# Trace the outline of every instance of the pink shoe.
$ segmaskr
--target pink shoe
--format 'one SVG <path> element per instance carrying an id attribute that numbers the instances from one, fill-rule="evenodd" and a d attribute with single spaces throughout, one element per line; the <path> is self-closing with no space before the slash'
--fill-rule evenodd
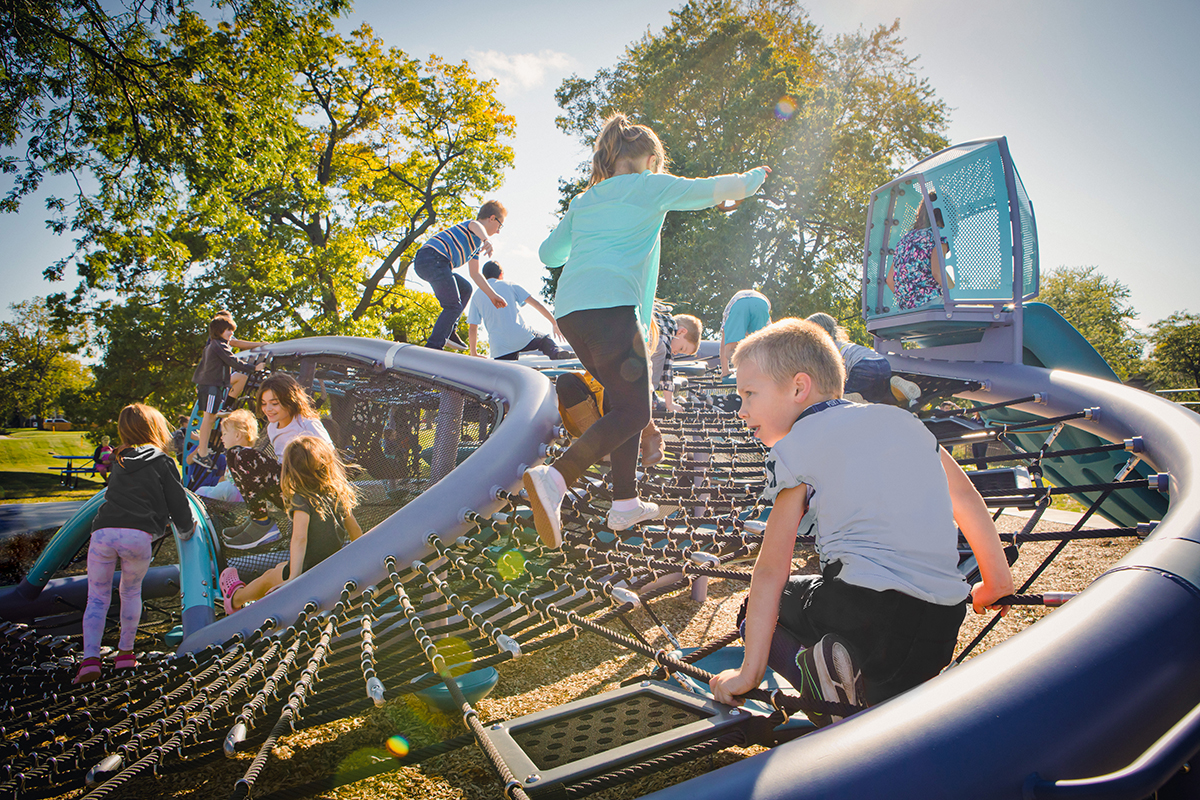
<path id="1" fill-rule="evenodd" d="M 114 660 L 114 664 L 117 669 L 130 669 L 138 667 L 137 656 L 131 652 L 129 653 L 118 653 Z"/>
<path id="2" fill-rule="evenodd" d="M 101 660 L 97 657 L 89 657 L 82 660 L 78 671 L 72 683 L 77 685 L 92 682 L 98 679 L 101 674 Z"/>
<path id="3" fill-rule="evenodd" d="M 232 598 L 235 592 L 246 584 L 240 578 L 235 567 L 228 567 L 219 575 L 219 585 L 224 601 L 224 608 L 227 615 L 232 615 L 235 611 Z"/>

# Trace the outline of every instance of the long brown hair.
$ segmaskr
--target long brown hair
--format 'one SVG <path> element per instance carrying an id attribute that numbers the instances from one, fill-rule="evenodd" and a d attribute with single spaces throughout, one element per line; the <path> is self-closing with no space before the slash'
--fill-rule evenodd
<path id="1" fill-rule="evenodd" d="M 171 432 L 166 419 L 156 408 L 140 403 L 133 403 L 121 409 L 118 420 L 118 432 L 121 444 L 116 453 L 116 458 L 123 464 L 122 453 L 129 448 L 145 445 L 151 445 L 166 453 L 170 445 Z"/>
<path id="2" fill-rule="evenodd" d="M 260 411 L 264 392 L 271 391 L 283 408 L 287 410 L 290 416 L 295 417 L 299 416 L 311 419 L 318 419 L 317 411 L 308 395 L 296 380 L 286 373 L 275 373 L 263 380 L 260 386 L 257 397 L 257 404 Z"/>
<path id="3" fill-rule="evenodd" d="M 284 451 L 280 484 L 284 501 L 289 502 L 297 494 L 308 500 L 320 518 L 324 519 L 332 512 L 344 517 L 349 514 L 358 503 L 360 495 L 347 478 L 345 468 L 333 447 L 329 443 L 318 437 L 302 435 L 288 443 Z"/>
<path id="4" fill-rule="evenodd" d="M 606 119 L 596 140 L 592 163 L 592 173 L 587 189 L 614 175 L 621 160 L 635 161 L 648 155 L 655 155 L 655 161 L 651 168 L 653 172 L 666 173 L 669 165 L 664 146 L 652 129 L 647 126 L 634 123 L 621 113 L 615 113 Z"/>

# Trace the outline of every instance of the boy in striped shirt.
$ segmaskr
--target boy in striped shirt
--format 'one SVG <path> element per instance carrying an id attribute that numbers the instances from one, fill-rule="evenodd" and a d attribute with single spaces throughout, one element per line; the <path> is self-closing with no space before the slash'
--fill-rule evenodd
<path id="1" fill-rule="evenodd" d="M 490 239 L 502 229 L 507 211 L 499 201 L 488 200 L 480 209 L 475 220 L 464 221 L 436 234 L 419 249 L 413 263 L 416 274 L 429 283 L 442 308 L 425 347 L 442 350 L 448 342 L 455 348 L 466 351 L 466 346 L 455 333 L 457 322 L 472 293 L 471 285 L 461 276 L 452 271 L 467 263 L 471 278 L 497 309 L 506 307 L 506 301 L 493 290 L 480 271 L 479 252 L 492 256 L 493 249 Z"/>

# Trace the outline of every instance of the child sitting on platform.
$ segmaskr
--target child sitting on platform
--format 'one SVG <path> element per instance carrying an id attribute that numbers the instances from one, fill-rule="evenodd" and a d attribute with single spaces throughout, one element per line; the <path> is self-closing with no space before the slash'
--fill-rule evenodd
<path id="1" fill-rule="evenodd" d="M 249 521 L 241 526 L 225 529 L 222 534 L 225 547 L 242 550 L 250 549 L 278 540 L 280 533 L 278 527 L 269 520 L 267 502 L 282 510 L 285 506 L 281 496 L 279 463 L 263 451 L 253 448 L 258 436 L 258 421 L 248 409 L 238 409 L 222 420 L 220 429 L 226 455 L 229 475 L 248 508 Z"/>
<path id="2" fill-rule="evenodd" d="M 271 590 L 317 565 L 342 547 L 342 530 L 352 542 L 363 533 L 352 513 L 358 502 L 357 492 L 347 479 L 345 469 L 331 443 L 315 436 L 303 435 L 289 442 L 283 453 L 281 487 L 292 521 L 292 530 L 289 559 L 245 585 L 241 580 L 235 567 L 229 567 L 222 571 L 219 580 L 226 613 L 231 614 L 248 603 L 261 599 Z"/>
<path id="3" fill-rule="evenodd" d="M 738 392 L 743 401 L 739 415 L 770 450 L 764 498 L 774 502 L 754 568 L 750 592 L 742 610 L 745 653 L 742 666 L 719 673 L 710 684 L 718 702 L 740 704 L 739 696 L 759 685 L 768 664 L 800 691 L 802 697 L 857 705 L 876 704 L 937 675 L 952 657 L 967 598 L 979 614 L 1013 591 L 1012 577 L 989 511 L 970 480 L 922 423 L 906 411 L 887 405 L 850 403 L 841 398 L 845 370 L 830 337 L 814 323 L 787 318 L 743 339 L 734 354 Z M 790 576 L 798 523 L 810 509 L 816 520 L 821 575 Z M 983 581 L 969 588 L 959 570 L 956 523 L 974 552 Z M 813 724 L 825 725 L 839 718 L 812 712 Z"/>

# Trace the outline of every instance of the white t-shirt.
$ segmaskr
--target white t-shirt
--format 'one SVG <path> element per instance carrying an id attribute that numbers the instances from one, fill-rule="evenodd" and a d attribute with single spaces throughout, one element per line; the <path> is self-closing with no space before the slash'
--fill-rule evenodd
<path id="1" fill-rule="evenodd" d="M 889 405 L 848 403 L 833 406 L 801 418 L 768 454 L 766 499 L 774 499 L 780 490 L 806 484 L 809 488 L 809 513 L 816 522 L 816 544 L 822 567 L 835 560 L 842 561 L 840 580 L 877 591 L 895 590 L 938 605 L 956 605 L 970 593 L 958 568 L 957 535 L 946 477 L 935 438 L 911 413 Z"/>
<path id="2" fill-rule="evenodd" d="M 313 419 L 297 415 L 293 417 L 289 424 L 282 428 L 278 427 L 278 423 L 269 423 L 267 427 L 267 433 L 276 455 L 276 459 L 281 463 L 284 451 L 288 443 L 304 434 L 318 437 L 332 445 L 333 443 L 323 424 L 317 419 Z"/>
<path id="3" fill-rule="evenodd" d="M 522 318 L 520 309 L 530 297 L 529 293 L 521 286 L 498 279 L 489 279 L 489 283 L 495 292 L 506 300 L 507 304 L 504 309 L 497 309 L 483 292 L 475 292 L 468 303 L 467 314 L 468 324 L 483 324 L 487 331 L 493 358 L 519 352 L 535 338 L 541 335 Z"/>

